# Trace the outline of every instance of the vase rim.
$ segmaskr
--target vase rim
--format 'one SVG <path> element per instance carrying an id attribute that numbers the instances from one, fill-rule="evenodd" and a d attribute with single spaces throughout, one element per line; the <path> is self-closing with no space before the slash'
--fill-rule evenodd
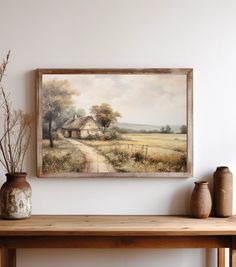
<path id="1" fill-rule="evenodd" d="M 228 169 L 228 166 L 218 166 L 217 169 Z"/>
<path id="2" fill-rule="evenodd" d="M 197 182 L 193 182 L 197 185 L 208 185 L 208 182 L 206 181 L 201 181 Z"/>
<path id="3" fill-rule="evenodd" d="M 22 176 L 20 177 L 25 176 L 28 174 L 25 172 L 16 172 L 14 173 L 8 173 L 4 174 L 8 177 L 11 176 Z"/>

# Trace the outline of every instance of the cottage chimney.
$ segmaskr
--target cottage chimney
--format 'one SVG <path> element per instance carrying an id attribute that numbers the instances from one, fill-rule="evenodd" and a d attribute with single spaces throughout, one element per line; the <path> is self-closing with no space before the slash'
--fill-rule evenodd
<path id="1" fill-rule="evenodd" d="M 74 120 L 77 119 L 77 114 L 74 114 L 73 117 Z"/>

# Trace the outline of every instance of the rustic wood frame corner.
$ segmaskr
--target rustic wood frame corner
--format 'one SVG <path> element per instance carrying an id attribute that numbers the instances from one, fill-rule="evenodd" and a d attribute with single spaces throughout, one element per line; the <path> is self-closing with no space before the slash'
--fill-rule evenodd
<path id="1" fill-rule="evenodd" d="M 37 115 L 37 129 L 36 133 L 37 137 L 37 176 L 41 178 L 112 178 L 112 177 L 121 178 L 185 178 L 193 176 L 193 68 L 147 68 L 145 69 L 36 69 L 35 73 L 36 75 L 36 86 L 37 94 L 36 92 Z M 186 172 L 154 173 L 98 173 L 69 173 L 47 174 L 42 173 L 42 79 L 44 74 L 50 74 L 54 75 L 59 74 L 63 75 L 74 74 L 141 74 L 165 74 L 182 75 L 186 75 L 187 88 L 186 97 L 186 110 L 187 118 L 186 116 L 187 136 L 187 163 Z"/>

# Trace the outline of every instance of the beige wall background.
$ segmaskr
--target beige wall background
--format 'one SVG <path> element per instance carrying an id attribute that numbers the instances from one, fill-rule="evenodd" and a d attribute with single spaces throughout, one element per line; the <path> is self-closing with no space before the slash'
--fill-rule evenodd
<path id="1" fill-rule="evenodd" d="M 228 165 L 236 175 L 236 152 L 235 147 L 236 125 L 236 107 L 235 103 L 236 95 L 235 81 L 236 61 L 236 31 L 236 2 L 232 0 L 110 0 L 7 0 L 0 0 L 0 16 L 1 20 L 0 41 L 0 56 L 2 57 L 11 48 L 11 61 L 4 86 L 10 90 L 14 106 L 35 114 L 34 68 L 119 68 L 128 67 L 132 68 L 159 67 L 194 67 L 194 177 L 186 179 L 39 179 L 35 177 L 36 156 L 35 151 L 35 137 L 33 138 L 25 167 L 28 172 L 33 191 L 33 214 L 184 214 L 189 212 L 189 200 L 194 181 L 210 178 L 217 165 Z M 97 250 L 18 250 L 17 263 L 19 267 L 57 266 L 84 267 L 135 267 L 170 267 L 178 265 L 178 267 L 216 266 L 214 250 Z M 0 169 L 0 183 L 4 182 L 4 170 Z"/>

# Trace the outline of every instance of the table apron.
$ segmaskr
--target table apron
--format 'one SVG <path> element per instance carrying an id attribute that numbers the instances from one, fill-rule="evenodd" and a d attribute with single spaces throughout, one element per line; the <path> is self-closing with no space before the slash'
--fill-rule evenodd
<path id="1" fill-rule="evenodd" d="M 232 247 L 232 242 L 233 236 L 225 236 L 0 236 L 0 247 L 12 249 L 13 248 L 102 248 L 164 248 L 228 248 Z"/>

